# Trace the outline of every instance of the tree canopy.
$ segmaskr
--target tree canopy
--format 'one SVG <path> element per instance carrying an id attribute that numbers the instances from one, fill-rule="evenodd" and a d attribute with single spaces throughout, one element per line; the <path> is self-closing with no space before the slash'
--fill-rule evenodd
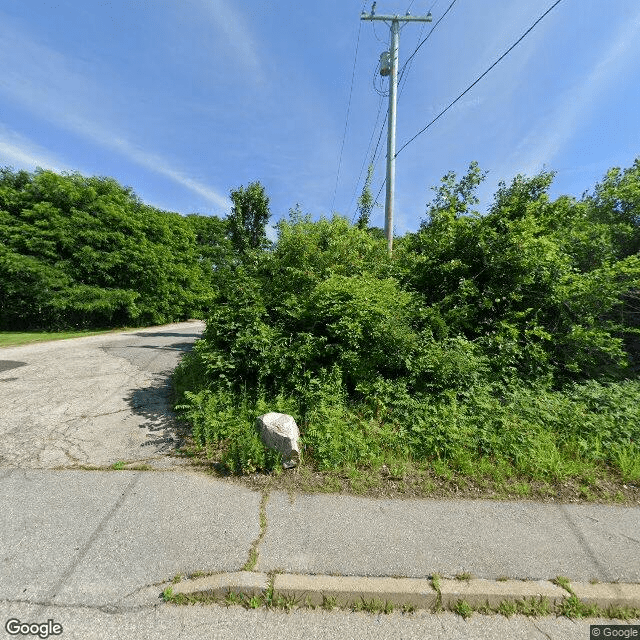
<path id="1" fill-rule="evenodd" d="M 0 327 L 4 329 L 52 329 L 68 327 L 143 325 L 163 323 L 202 315 L 210 305 L 216 288 L 212 268 L 225 260 L 226 230 L 224 221 L 211 217 L 187 216 L 166 212 L 142 203 L 132 190 L 121 186 L 112 178 L 84 177 L 79 174 L 62 175 L 42 170 L 31 173 L 0 168 Z"/>

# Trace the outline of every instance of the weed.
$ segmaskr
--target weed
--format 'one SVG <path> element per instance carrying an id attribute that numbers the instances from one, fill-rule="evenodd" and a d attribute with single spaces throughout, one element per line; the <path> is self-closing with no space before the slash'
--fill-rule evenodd
<path id="1" fill-rule="evenodd" d="M 250 549 L 249 556 L 245 564 L 242 568 L 242 571 L 253 571 L 257 563 L 258 557 L 258 550 L 254 547 Z"/>
<path id="2" fill-rule="evenodd" d="M 640 618 L 640 609 L 631 608 L 631 607 L 612 606 L 607 608 L 605 612 L 603 612 L 605 617 L 613 619 L 630 620 Z"/>
<path id="3" fill-rule="evenodd" d="M 555 578 L 551 582 L 564 589 L 571 594 L 573 594 L 570 583 L 569 579 L 563 576 L 558 576 Z"/>
<path id="4" fill-rule="evenodd" d="M 463 572 L 463 573 L 458 574 L 455 576 L 456 580 L 461 581 L 469 581 L 473 578 L 471 574 L 467 572 Z"/>
<path id="5" fill-rule="evenodd" d="M 120 461 L 113 463 L 112 468 L 114 470 L 123 470 L 125 466 L 125 462 L 121 461 Z"/>
<path id="6" fill-rule="evenodd" d="M 532 617 L 548 615 L 552 612 L 552 608 L 548 598 L 542 596 L 538 598 L 533 597 L 531 598 L 526 598 L 516 601 L 517 611 L 520 614 Z"/>
<path id="7" fill-rule="evenodd" d="M 258 547 L 266 532 L 267 526 L 266 505 L 269 495 L 269 491 L 264 491 L 261 498 L 259 513 L 259 517 L 260 531 L 258 537 L 254 542 L 250 550 L 248 559 L 242 569 L 244 571 L 253 571 L 253 570 L 257 564 L 259 554 L 258 551 Z"/>
<path id="8" fill-rule="evenodd" d="M 497 612 L 508 618 L 514 615 L 518 612 L 518 607 L 515 602 L 506 600 L 501 602 L 497 609 Z"/>
<path id="9" fill-rule="evenodd" d="M 323 595 L 322 602 L 322 608 L 327 611 L 330 611 L 337 607 L 337 597 L 333 596 L 327 596 Z"/>
<path id="10" fill-rule="evenodd" d="M 173 590 L 171 586 L 167 586 L 163 591 L 162 595 L 163 599 L 167 602 L 172 600 L 174 597 Z"/>
<path id="11" fill-rule="evenodd" d="M 296 606 L 299 604 L 299 599 L 295 595 L 289 594 L 279 594 L 274 601 L 272 598 L 272 606 L 276 608 L 282 609 L 288 612 L 292 610 Z"/>
<path id="12" fill-rule="evenodd" d="M 244 604 L 245 600 L 245 595 L 241 594 L 231 591 L 230 591 L 225 595 L 224 602 L 227 606 L 236 605 L 240 605 Z"/>
<path id="13" fill-rule="evenodd" d="M 182 575 L 180 574 L 176 574 L 172 580 L 172 583 L 175 584 L 179 583 L 182 579 Z"/>
<path id="14" fill-rule="evenodd" d="M 579 600 L 575 594 L 573 594 L 566 598 L 557 606 L 557 614 L 573 619 L 588 617 L 596 617 L 601 611 L 597 605 L 588 605 Z"/>
<path id="15" fill-rule="evenodd" d="M 262 596 L 262 602 L 267 608 L 271 607 L 273 603 L 274 585 L 274 574 L 270 574 L 268 579 L 267 588 L 263 591 Z"/>
<path id="16" fill-rule="evenodd" d="M 466 601 L 462 600 L 458 600 L 454 606 L 452 610 L 458 614 L 466 620 L 466 619 L 470 618 L 473 613 L 473 609 Z"/>
<path id="17" fill-rule="evenodd" d="M 363 597 L 361 600 L 353 604 L 352 609 L 355 611 L 362 611 L 373 614 L 378 613 L 382 613 L 389 614 L 393 612 L 394 606 L 391 602 L 374 599 L 370 600 L 365 600 Z"/>
<path id="18" fill-rule="evenodd" d="M 531 495 L 531 487 L 530 483 L 526 482 L 517 482 L 510 486 L 513 493 L 518 496 L 527 496 Z"/>

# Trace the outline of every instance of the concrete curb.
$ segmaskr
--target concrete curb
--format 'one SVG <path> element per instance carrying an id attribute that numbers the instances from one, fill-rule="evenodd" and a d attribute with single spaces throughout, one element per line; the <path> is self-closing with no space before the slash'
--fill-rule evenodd
<path id="1" fill-rule="evenodd" d="M 217 574 L 177 583 L 171 586 L 172 594 L 177 595 L 206 596 L 212 596 L 216 598 L 222 598 L 230 592 L 251 596 L 260 595 L 269 588 L 269 578 L 267 574 L 242 571 L 237 572 Z"/>
<path id="2" fill-rule="evenodd" d="M 205 595 L 222 598 L 230 592 L 251 597 L 264 594 L 272 587 L 274 600 L 280 597 L 295 601 L 299 605 L 321 606 L 328 602 L 336 606 L 347 607 L 366 602 L 390 603 L 396 607 L 409 606 L 416 609 L 452 608 L 462 599 L 473 607 L 497 607 L 502 603 L 545 598 L 554 606 L 574 595 L 586 605 L 596 605 L 604 610 L 616 607 L 625 607 L 640 610 L 640 584 L 602 583 L 570 583 L 570 592 L 549 581 L 530 581 L 514 580 L 494 581 L 482 579 L 456 580 L 440 578 L 436 581 L 431 579 L 286 574 L 280 573 L 273 575 L 245 571 L 219 574 L 185 581 L 172 585 L 172 594 L 191 596 Z"/>
<path id="3" fill-rule="evenodd" d="M 441 598 L 441 605 L 445 608 L 454 607 L 458 601 L 463 600 L 473 607 L 480 607 L 486 605 L 497 608 L 502 602 L 513 602 L 517 600 L 547 598 L 551 604 L 557 604 L 570 595 L 563 589 L 548 581 L 525 581 L 517 580 L 493 581 L 481 579 L 459 580 L 439 579 Z"/>
<path id="4" fill-rule="evenodd" d="M 430 581 L 425 579 L 399 578 L 340 577 L 320 575 L 277 574 L 274 578 L 274 596 L 295 597 L 298 601 L 316 606 L 322 606 L 325 599 L 332 599 L 337 606 L 347 607 L 357 602 L 375 600 L 385 603 L 389 602 L 395 606 L 410 605 L 416 608 L 426 609 L 435 607 L 437 603 L 437 593 L 433 588 Z"/>

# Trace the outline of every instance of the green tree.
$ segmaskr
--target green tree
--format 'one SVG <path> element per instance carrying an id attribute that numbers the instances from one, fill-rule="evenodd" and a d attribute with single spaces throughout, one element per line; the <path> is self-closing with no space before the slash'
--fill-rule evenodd
<path id="1" fill-rule="evenodd" d="M 242 186 L 231 191 L 232 209 L 227 219 L 231 241 L 236 250 L 241 254 L 246 254 L 250 249 L 262 249 L 268 244 L 265 228 L 270 217 L 269 200 L 262 185 L 258 182 L 252 182 L 246 189 Z"/>
<path id="2" fill-rule="evenodd" d="M 130 188 L 123 187 L 111 178 L 85 177 L 77 173 L 60 175 L 50 171 L 38 170 L 32 174 L 4 168 L 0 175 L 0 327 L 17 329 L 36 328 L 49 329 L 86 326 L 117 326 L 161 323 L 201 315 L 212 301 L 211 279 L 198 251 L 194 228 L 180 214 L 161 211 L 142 203 Z"/>
<path id="3" fill-rule="evenodd" d="M 370 164 L 368 167 L 367 175 L 362 192 L 357 202 L 359 215 L 358 217 L 357 224 L 358 228 L 363 229 L 367 229 L 370 223 L 370 219 L 374 204 L 374 199 L 371 190 L 371 183 L 374 169 L 374 165 Z"/>

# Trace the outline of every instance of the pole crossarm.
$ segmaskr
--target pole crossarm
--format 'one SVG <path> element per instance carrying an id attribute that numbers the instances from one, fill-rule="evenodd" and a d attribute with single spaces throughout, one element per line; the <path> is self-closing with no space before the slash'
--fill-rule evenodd
<path id="1" fill-rule="evenodd" d="M 418 16 L 384 15 L 376 15 L 366 14 L 362 13 L 361 16 L 361 20 L 365 20 L 374 21 L 378 20 L 383 21 L 391 21 L 414 22 L 432 22 L 432 17 L 430 13 L 426 16 Z"/>

